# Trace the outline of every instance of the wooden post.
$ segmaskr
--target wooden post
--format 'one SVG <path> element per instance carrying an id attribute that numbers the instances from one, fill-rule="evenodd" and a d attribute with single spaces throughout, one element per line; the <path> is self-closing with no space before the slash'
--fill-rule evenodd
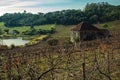
<path id="1" fill-rule="evenodd" d="M 83 73 L 83 80 L 86 80 L 85 68 L 85 63 L 82 63 Z"/>
<path id="2" fill-rule="evenodd" d="M 82 66 L 83 72 L 83 80 L 86 80 L 86 76 L 85 69 L 85 53 L 84 53 Z"/>

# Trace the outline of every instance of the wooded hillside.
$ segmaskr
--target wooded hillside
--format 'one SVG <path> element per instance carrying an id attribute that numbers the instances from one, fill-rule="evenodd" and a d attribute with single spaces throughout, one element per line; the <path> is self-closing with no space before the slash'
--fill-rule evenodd
<path id="1" fill-rule="evenodd" d="M 66 25 L 77 24 L 82 21 L 88 21 L 92 23 L 104 22 L 116 20 L 120 20 L 120 4 L 119 6 L 115 6 L 110 4 L 106 2 L 103 2 L 99 3 L 92 3 L 90 4 L 88 3 L 83 10 L 77 9 L 79 10 L 73 10 L 75 9 L 69 10 L 65 10 L 52 12 L 44 13 L 40 13 L 36 14 L 28 13 L 25 11 L 22 13 L 7 13 L 0 17 L 0 21 L 4 22 L 6 24 L 4 25 L 8 27 L 21 26 L 30 26 L 46 24 L 61 24 Z"/>

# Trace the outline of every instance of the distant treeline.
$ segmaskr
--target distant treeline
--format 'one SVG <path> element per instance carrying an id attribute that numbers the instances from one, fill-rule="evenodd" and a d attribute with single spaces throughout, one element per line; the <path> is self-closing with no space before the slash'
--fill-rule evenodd
<path id="1" fill-rule="evenodd" d="M 67 25 L 76 24 L 82 21 L 87 21 L 91 23 L 105 22 L 110 21 L 116 20 L 120 20 L 120 4 L 119 6 L 115 6 L 107 3 L 108 2 L 102 2 L 98 3 L 92 3 L 90 4 L 88 3 L 83 10 L 73 10 L 75 9 L 69 10 L 65 10 L 52 12 L 44 13 L 40 13 L 36 14 L 28 13 L 25 11 L 22 13 L 11 13 L 13 14 L 7 13 L 0 17 L 0 21 L 4 22 L 6 24 L 4 25 L 8 27 L 19 26 L 30 26 L 46 24 L 60 24 Z"/>

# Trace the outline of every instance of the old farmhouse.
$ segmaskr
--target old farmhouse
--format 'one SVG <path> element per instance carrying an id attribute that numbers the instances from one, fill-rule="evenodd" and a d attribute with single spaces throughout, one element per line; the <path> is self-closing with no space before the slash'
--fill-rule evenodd
<path id="1" fill-rule="evenodd" d="M 74 42 L 76 38 L 80 41 L 92 40 L 100 38 L 104 38 L 109 36 L 109 31 L 105 29 L 100 29 L 94 26 L 87 22 L 81 22 L 81 23 L 77 25 L 71 29 L 71 36 L 70 34 L 71 38 L 71 41 Z"/>

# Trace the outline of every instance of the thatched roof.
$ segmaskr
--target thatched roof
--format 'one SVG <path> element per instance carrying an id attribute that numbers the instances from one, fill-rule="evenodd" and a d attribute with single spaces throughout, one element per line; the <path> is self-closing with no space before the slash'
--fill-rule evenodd
<path id="1" fill-rule="evenodd" d="M 100 30 L 96 27 L 87 22 L 81 22 L 81 23 L 72 28 L 71 31 L 98 31 Z"/>

